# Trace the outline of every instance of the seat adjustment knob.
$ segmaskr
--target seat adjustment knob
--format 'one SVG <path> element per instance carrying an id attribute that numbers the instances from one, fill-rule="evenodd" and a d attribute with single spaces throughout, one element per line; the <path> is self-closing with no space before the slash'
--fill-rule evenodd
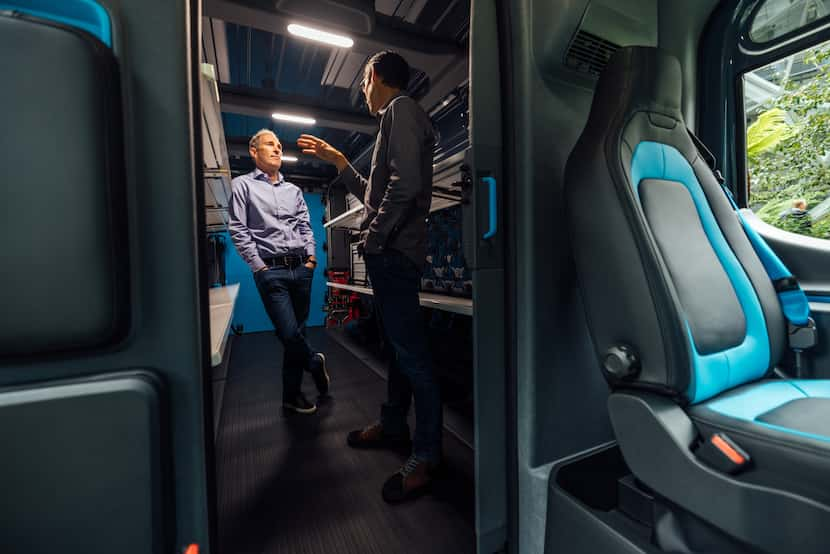
<path id="1" fill-rule="evenodd" d="M 624 379 L 636 376 L 640 369 L 640 361 L 635 351 L 630 346 L 624 345 L 614 345 L 607 350 L 603 361 L 603 369 L 612 376 L 619 379 Z"/>

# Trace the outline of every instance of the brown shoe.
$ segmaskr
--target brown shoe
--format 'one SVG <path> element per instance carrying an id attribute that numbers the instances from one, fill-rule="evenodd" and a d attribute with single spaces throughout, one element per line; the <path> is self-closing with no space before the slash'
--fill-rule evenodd
<path id="1" fill-rule="evenodd" d="M 362 429 L 353 431 L 348 434 L 347 439 L 348 445 L 354 448 L 385 448 L 398 450 L 410 448 L 411 444 L 408 433 L 399 435 L 391 435 L 384 433 L 381 422 L 375 422 Z"/>
<path id="2" fill-rule="evenodd" d="M 432 480 L 432 475 L 437 465 L 419 459 L 413 454 L 399 470 L 384 483 L 382 491 L 382 498 L 389 503 L 398 503 L 417 498 L 427 491 Z"/>

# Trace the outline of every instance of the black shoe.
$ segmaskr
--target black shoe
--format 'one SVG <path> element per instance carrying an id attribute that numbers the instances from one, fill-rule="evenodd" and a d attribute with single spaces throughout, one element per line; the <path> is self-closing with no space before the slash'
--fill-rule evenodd
<path id="1" fill-rule="evenodd" d="M 384 433 L 381 422 L 375 422 L 362 429 L 352 431 L 348 434 L 347 439 L 348 445 L 354 448 L 361 448 L 365 449 L 374 448 L 381 448 L 406 451 L 411 447 L 411 443 L 408 433 L 399 435 L 391 435 Z"/>
<path id="2" fill-rule="evenodd" d="M 317 406 L 309 401 L 308 400 L 303 393 L 299 393 L 293 400 L 284 400 L 282 407 L 287 412 L 294 412 L 300 414 L 309 415 L 315 413 L 317 410 Z"/>
<path id="3" fill-rule="evenodd" d="M 309 366 L 309 372 L 310 372 L 320 395 L 325 395 L 328 393 L 330 381 L 330 377 L 326 368 L 326 360 L 324 355 L 320 352 L 313 354 Z"/>

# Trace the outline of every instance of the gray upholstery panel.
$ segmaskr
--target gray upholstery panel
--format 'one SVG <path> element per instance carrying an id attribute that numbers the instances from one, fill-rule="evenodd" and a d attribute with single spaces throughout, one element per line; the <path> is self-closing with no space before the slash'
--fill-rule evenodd
<path id="1" fill-rule="evenodd" d="M 751 467 L 737 476 L 739 480 L 793 492 L 830 505 L 830 442 L 823 440 L 730 417 L 708 408 L 707 402 L 689 407 L 688 412 L 704 438 L 718 432 L 724 432 L 752 457 Z M 804 427 L 809 419 L 788 410 L 780 414 L 789 416 L 788 423 Z M 727 398 L 731 395 L 739 395 L 758 384 L 750 384 L 721 395 L 719 399 Z M 809 425 L 827 426 L 826 415 L 823 421 L 815 421 Z"/>
<path id="2" fill-rule="evenodd" d="M 830 398 L 799 398 L 788 402 L 776 408 L 757 417 L 756 419 L 766 423 L 825 438 L 830 440 Z"/>
<path id="3" fill-rule="evenodd" d="M 121 146 L 120 99 L 115 62 L 107 48 L 85 34 L 22 17 L 0 16 L 0 74 L 7 76 L 0 88 L 0 181 L 4 182 L 3 216 L 0 220 L 0 248 L 3 253 L 3 270 L 0 274 L 0 303 L 4 317 L 0 318 L 0 356 L 82 348 L 104 344 L 123 334 L 126 323 L 127 253 L 124 244 L 123 150 Z"/>
<path id="4" fill-rule="evenodd" d="M 776 365 L 787 348 L 786 324 L 777 295 L 765 270 L 747 237 L 735 212 L 722 189 L 703 160 L 699 156 L 694 159 L 692 167 L 705 194 L 711 210 L 726 239 L 750 280 L 759 299 L 766 323 L 770 344 L 771 369 Z"/>
<path id="5" fill-rule="evenodd" d="M 682 183 L 655 179 L 646 179 L 639 184 L 639 193 L 645 215 L 673 281 L 682 305 L 697 351 L 702 354 L 718 352 L 737 345 L 744 341 L 746 330 L 746 320 L 732 285 L 713 249 L 703 227 L 690 193 Z"/>
<path id="6" fill-rule="evenodd" d="M 602 359 L 608 347 L 626 343 L 638 353 L 642 368 L 635 383 L 658 389 L 684 391 L 688 385 L 690 356 L 671 284 L 664 276 L 655 244 L 647 238 L 647 230 L 629 181 L 620 129 L 625 128 L 632 113 L 626 108 L 635 103 L 643 108 L 663 108 L 637 96 L 638 87 L 659 87 L 661 82 L 648 75 L 640 61 L 655 54 L 647 49 L 627 49 L 617 54 L 617 64 L 609 64 L 598 85 L 588 122 L 568 160 L 565 176 L 565 197 L 579 284 L 583 294 L 587 317 L 598 360 Z M 676 61 L 674 68 L 669 67 L 665 82 L 677 82 L 681 76 Z M 605 375 L 614 384 L 615 378 Z"/>
<path id="7" fill-rule="evenodd" d="M 641 256 L 636 240 L 629 227 L 625 212 L 619 209 L 619 200 L 613 188 L 596 186 L 603 177 L 601 169 L 607 162 L 601 149 L 588 153 L 590 161 L 576 169 L 569 168 L 567 180 L 569 185 L 565 190 L 568 207 L 567 214 L 571 221 L 570 231 L 578 270 L 578 280 L 598 361 L 602 360 L 605 352 L 609 347 L 619 344 L 631 345 L 637 352 L 643 365 L 638 380 L 663 387 L 669 380 L 660 322 L 651 296 L 648 277 L 640 260 Z"/>
<path id="8" fill-rule="evenodd" d="M 95 554 L 127 553 L 144 554 L 169 552 L 164 535 L 164 502 L 162 392 L 160 383 L 148 374 L 134 373 L 70 382 L 48 383 L 35 388 L 0 391 L 0 444 L 14 446 L 0 458 L 0 489 L 4 494 L 0 505 L 0 552 L 57 552 Z"/>

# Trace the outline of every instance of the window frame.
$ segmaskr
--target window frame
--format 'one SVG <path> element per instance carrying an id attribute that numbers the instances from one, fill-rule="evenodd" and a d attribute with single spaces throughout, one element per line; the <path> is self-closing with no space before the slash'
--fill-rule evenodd
<path id="1" fill-rule="evenodd" d="M 747 186 L 746 127 L 743 78 L 745 74 L 783 58 L 830 40 L 830 19 L 823 19 L 820 26 L 803 26 L 798 34 L 759 46 L 748 40 L 748 30 L 755 12 L 763 2 L 759 0 L 743 0 L 737 4 L 723 3 L 714 11 L 700 37 L 697 91 L 695 106 L 696 132 L 718 158 L 718 164 L 739 207 L 748 208 Z"/>
<path id="2" fill-rule="evenodd" d="M 828 26 L 828 33 L 823 36 L 806 35 L 777 48 L 765 50 L 763 53 L 755 54 L 753 62 L 744 66 L 741 70 L 734 73 L 734 88 L 735 92 L 734 105 L 735 126 L 736 130 L 734 151 L 736 171 L 735 175 L 741 178 L 733 180 L 738 188 L 735 192 L 738 203 L 741 208 L 749 208 L 749 189 L 746 176 L 748 169 L 747 148 L 746 139 L 748 126 L 746 121 L 745 106 L 744 76 L 758 69 L 809 49 L 823 43 L 830 42 L 830 26 Z"/>
<path id="3" fill-rule="evenodd" d="M 742 33 L 742 41 L 746 46 L 752 50 L 766 50 L 771 49 L 795 39 L 807 36 L 822 29 L 830 26 L 830 15 L 819 18 L 808 24 L 794 29 L 772 39 L 768 41 L 760 42 L 754 40 L 751 36 L 751 30 L 758 13 L 766 4 L 770 0 L 763 0 L 758 2 L 749 11 L 744 24 L 744 33 Z"/>

